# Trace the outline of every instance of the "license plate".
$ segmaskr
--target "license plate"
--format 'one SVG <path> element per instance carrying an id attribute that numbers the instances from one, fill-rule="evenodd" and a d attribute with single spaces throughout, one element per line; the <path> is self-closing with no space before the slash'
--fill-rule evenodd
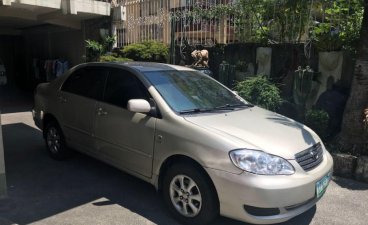
<path id="1" fill-rule="evenodd" d="M 317 180 L 316 187 L 316 192 L 317 198 L 318 198 L 322 197 L 326 190 L 328 185 L 329 185 L 329 180 L 330 182 L 331 177 L 330 173 L 328 174 L 318 181 Z"/>

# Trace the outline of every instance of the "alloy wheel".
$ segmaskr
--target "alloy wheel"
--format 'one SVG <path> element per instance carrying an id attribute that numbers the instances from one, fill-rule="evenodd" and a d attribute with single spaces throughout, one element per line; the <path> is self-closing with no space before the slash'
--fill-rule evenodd
<path id="1" fill-rule="evenodd" d="M 171 201 L 177 211 L 182 215 L 186 217 L 195 217 L 200 213 L 202 205 L 202 197 L 198 186 L 194 180 L 187 176 L 183 175 L 176 175 L 172 180 L 170 184 L 170 195 Z"/>
<path id="2" fill-rule="evenodd" d="M 47 145 L 50 151 L 55 154 L 59 152 L 61 147 L 61 137 L 58 131 L 55 127 L 50 127 L 48 130 L 46 137 Z"/>

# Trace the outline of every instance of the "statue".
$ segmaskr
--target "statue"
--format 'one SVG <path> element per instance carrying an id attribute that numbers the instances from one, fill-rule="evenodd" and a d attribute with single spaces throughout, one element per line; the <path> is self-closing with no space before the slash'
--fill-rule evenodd
<path id="1" fill-rule="evenodd" d="M 208 67 L 209 54 L 207 50 L 194 50 L 191 54 L 191 55 L 194 60 L 192 66 L 197 67 L 204 67 L 208 68 L 209 66 Z"/>

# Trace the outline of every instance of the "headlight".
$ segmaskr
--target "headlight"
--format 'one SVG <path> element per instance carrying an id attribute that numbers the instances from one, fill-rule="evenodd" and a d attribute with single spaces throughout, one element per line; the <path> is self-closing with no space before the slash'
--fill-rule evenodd
<path id="1" fill-rule="evenodd" d="M 272 155 L 266 153 L 261 151 L 243 149 L 241 150 L 235 150 L 230 152 L 230 157 L 235 166 L 245 171 L 256 174 L 265 175 L 292 175 L 295 171 L 292 165 L 286 160 L 280 157 Z"/>

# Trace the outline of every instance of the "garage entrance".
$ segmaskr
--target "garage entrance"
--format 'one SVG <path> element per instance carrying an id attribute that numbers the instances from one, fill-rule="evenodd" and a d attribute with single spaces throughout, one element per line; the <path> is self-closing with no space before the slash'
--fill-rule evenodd
<path id="1" fill-rule="evenodd" d="M 97 40 L 101 38 L 100 32 L 104 34 L 110 29 L 111 23 L 110 17 L 111 5 L 108 1 L 88 1 L 60 0 L 34 1 L 0 0 L 0 115 L 30 111 L 33 104 L 32 99 L 34 88 L 40 83 L 50 81 L 63 74 L 67 69 L 84 61 L 85 49 L 84 44 L 86 39 L 92 39 Z M 0 198 L 6 193 L 5 174 L 3 139 L 0 131 Z"/>
<path id="2" fill-rule="evenodd" d="M 85 50 L 84 45 L 86 39 L 100 39 L 101 30 L 105 31 L 109 29 L 111 25 L 110 16 L 110 4 L 102 1 L 90 1 L 88 3 L 79 4 L 75 1 L 63 1 L 59 0 L 39 1 L 17 1 L 10 0 L 6 1 L 0 1 L 0 72 L 4 68 L 8 84 L 28 90 L 32 90 L 38 83 L 48 81 L 53 79 L 64 72 L 68 68 L 84 61 Z M 0 80 L 0 88 L 5 84 Z"/>

